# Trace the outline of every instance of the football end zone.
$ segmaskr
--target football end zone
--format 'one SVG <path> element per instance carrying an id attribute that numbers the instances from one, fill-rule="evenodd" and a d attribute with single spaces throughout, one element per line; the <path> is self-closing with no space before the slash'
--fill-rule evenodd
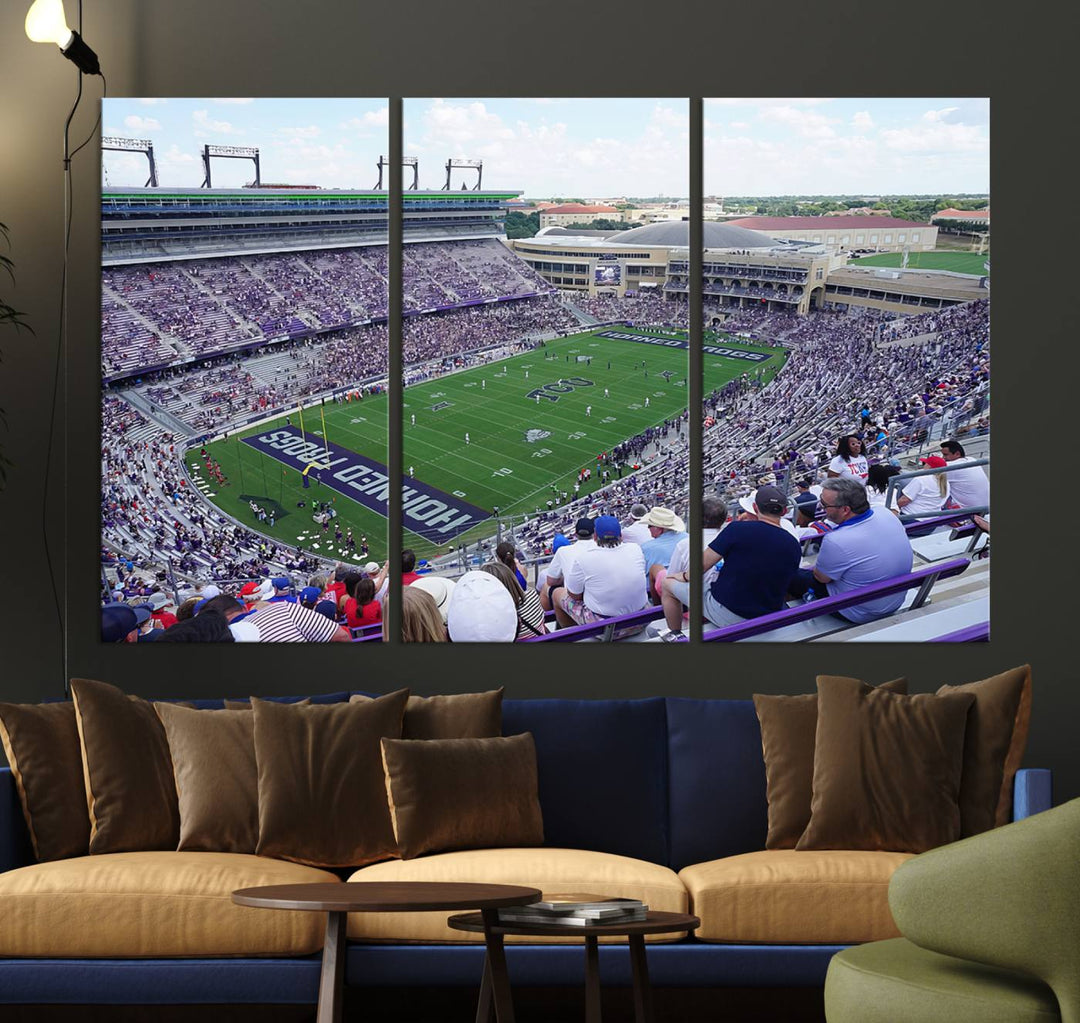
<path id="1" fill-rule="evenodd" d="M 388 515 L 389 484 L 388 471 L 384 464 L 361 456 L 332 442 L 307 440 L 296 427 L 287 425 L 245 438 L 243 443 L 270 456 L 285 466 L 291 468 L 384 517 Z M 410 531 L 435 544 L 445 545 L 481 522 L 491 518 L 490 512 L 417 480 L 403 478 L 403 525 Z"/>

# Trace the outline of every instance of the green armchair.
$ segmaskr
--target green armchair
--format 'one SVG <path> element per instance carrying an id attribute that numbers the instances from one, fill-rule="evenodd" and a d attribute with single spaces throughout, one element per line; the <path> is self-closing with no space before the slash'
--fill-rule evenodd
<path id="1" fill-rule="evenodd" d="M 889 904 L 902 938 L 851 947 L 835 955 L 830 964 L 824 988 L 827 1023 L 1080 1023 L 1080 803 L 1078 799 L 1026 819 L 918 856 L 899 867 L 889 886 Z"/>

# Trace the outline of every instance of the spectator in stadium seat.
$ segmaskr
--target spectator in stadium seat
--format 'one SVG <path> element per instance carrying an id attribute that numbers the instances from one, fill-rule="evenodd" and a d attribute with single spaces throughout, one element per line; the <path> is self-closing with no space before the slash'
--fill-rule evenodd
<path id="1" fill-rule="evenodd" d="M 347 630 L 324 616 L 297 603 L 282 602 L 257 609 L 245 622 L 257 629 L 260 642 L 350 642 L 352 638 Z"/>
<path id="2" fill-rule="evenodd" d="M 541 603 L 544 610 L 549 611 L 554 609 L 553 591 L 563 585 L 565 577 L 580 554 L 596 546 L 594 535 L 594 520 L 587 517 L 578 518 L 575 528 L 575 542 L 561 547 L 556 551 L 546 570 L 546 576 L 540 590 Z"/>
<path id="3" fill-rule="evenodd" d="M 754 519 L 732 522 L 713 539 L 704 552 L 703 568 L 706 573 L 723 560 L 712 582 L 703 587 L 702 613 L 715 626 L 722 627 L 782 610 L 789 584 L 798 571 L 801 551 L 798 541 L 781 526 L 781 518 L 787 510 L 787 501 L 780 489 L 764 485 L 755 492 Z M 681 631 L 683 606 L 689 606 L 689 576 L 685 571 L 678 576 L 669 573 L 663 599 L 666 623 L 671 634 L 662 634 L 663 640 L 675 640 Z"/>
<path id="4" fill-rule="evenodd" d="M 406 643 L 423 642 L 448 642 L 447 628 L 434 599 L 430 593 L 423 589 L 410 585 L 402 589 L 402 620 L 401 631 L 402 641 Z M 383 629 L 383 641 L 389 641 L 388 629 Z M 384 618 L 386 614 L 386 605 L 384 600 Z"/>
<path id="5" fill-rule="evenodd" d="M 635 544 L 623 544 L 621 540 L 621 526 L 614 516 L 599 516 L 595 522 L 595 545 L 579 554 L 566 574 L 564 585 L 555 589 L 552 596 L 557 621 L 561 627 L 589 623 L 643 609 L 649 603 L 645 585 L 645 561 L 642 548 Z"/>
<path id="6" fill-rule="evenodd" d="M 292 585 L 290 579 L 285 576 L 272 578 L 271 582 L 274 588 L 274 592 L 272 596 L 268 598 L 268 603 L 279 603 L 283 602 L 296 603 L 298 598 L 291 593 Z"/>
<path id="7" fill-rule="evenodd" d="M 850 434 L 839 437 L 836 453 L 828 467 L 828 477 L 852 476 L 864 482 L 868 472 L 868 463 L 864 451 L 863 441 L 855 434 Z"/>
<path id="8" fill-rule="evenodd" d="M 344 620 L 346 613 L 346 605 L 354 593 L 356 584 L 366 574 L 358 568 L 350 566 L 343 570 L 335 572 L 336 577 L 345 587 L 344 595 L 337 601 L 336 614 L 339 621 Z"/>
<path id="9" fill-rule="evenodd" d="M 507 566 L 513 573 L 522 589 L 526 589 L 528 584 L 525 576 L 521 570 L 517 557 L 517 551 L 513 543 L 506 541 L 501 541 L 496 548 L 496 557 L 498 561 Z"/>
<path id="10" fill-rule="evenodd" d="M 405 548 L 402 552 L 402 585 L 406 587 L 421 577 L 419 573 L 415 572 L 416 562 L 415 550 Z"/>
<path id="11" fill-rule="evenodd" d="M 382 607 L 376 599 L 376 586 L 374 580 L 365 574 L 346 584 L 349 596 L 346 600 L 344 609 L 347 627 L 356 628 L 382 622 Z"/>
<path id="12" fill-rule="evenodd" d="M 159 591 L 151 595 L 149 602 L 151 609 L 151 618 L 158 623 L 161 629 L 166 629 L 176 624 L 178 620 L 177 616 L 168 610 L 171 603 L 166 593 Z"/>
<path id="13" fill-rule="evenodd" d="M 212 610 L 181 621 L 159 633 L 156 642 L 234 642 L 235 640 L 227 619 L 221 612 Z"/>
<path id="14" fill-rule="evenodd" d="M 952 504 L 961 508 L 989 506 L 990 490 L 989 481 L 983 468 L 978 465 L 962 469 L 952 468 L 947 475 L 951 489 Z M 940 443 L 941 456 L 952 467 L 972 461 L 966 454 L 963 445 L 955 440 L 947 440 Z"/>
<path id="15" fill-rule="evenodd" d="M 434 575 L 424 575 L 408 588 L 408 592 L 419 591 L 424 591 L 432 596 L 442 619 L 445 624 L 449 599 L 456 585 L 453 579 Z"/>
<path id="16" fill-rule="evenodd" d="M 644 504 L 636 503 L 631 506 L 628 522 L 622 526 L 622 539 L 624 543 L 631 542 L 641 545 L 652 539 L 652 535 L 647 525 L 642 521 L 648 514 L 648 509 Z"/>
<path id="17" fill-rule="evenodd" d="M 908 481 L 897 500 L 895 512 L 903 523 L 913 523 L 919 520 L 918 513 L 927 513 L 940 512 L 948 505 L 950 498 L 950 486 L 946 473 L 940 472 L 932 475 L 915 477 Z M 940 456 L 934 455 L 918 460 L 929 469 L 944 469 L 948 463 Z M 908 531 L 908 536 L 921 536 L 933 531 L 933 526 L 922 529 L 912 529 Z"/>
<path id="18" fill-rule="evenodd" d="M 457 582 L 448 603 L 446 624 L 451 642 L 514 642 L 518 636 L 519 620 L 511 589 L 493 573 L 477 570 L 466 572 Z M 510 580 L 516 587 L 516 580 Z"/>
<path id="19" fill-rule="evenodd" d="M 336 607 L 333 601 L 323 598 L 323 586 L 310 585 L 301 590 L 298 596 L 301 605 L 336 621 L 337 617 Z"/>
<path id="20" fill-rule="evenodd" d="M 888 490 L 889 480 L 900 473 L 900 467 L 887 463 L 878 463 L 869 467 L 866 485 L 867 497 L 871 507 L 884 507 Z M 895 509 L 896 493 L 894 490 L 893 501 L 893 507 Z"/>
<path id="21" fill-rule="evenodd" d="M 855 478 L 841 477 L 825 481 L 821 500 L 829 520 L 836 527 L 823 536 L 817 562 L 812 570 L 801 570 L 790 588 L 791 595 L 800 596 L 812 587 L 817 594 L 835 595 L 905 574 L 911 570 L 913 554 L 908 537 L 898 518 L 882 509 L 871 508 L 863 485 Z M 838 612 L 845 619 L 857 623 L 873 621 L 893 614 L 903 603 L 906 593 L 901 592 L 870 600 Z"/>
<path id="22" fill-rule="evenodd" d="M 545 634 L 544 610 L 540 602 L 539 594 L 533 589 L 523 589 L 512 571 L 501 560 L 481 566 L 481 570 L 496 577 L 507 589 L 513 599 L 518 619 L 517 639 Z"/>
<path id="23" fill-rule="evenodd" d="M 659 573 L 667 568 L 676 545 L 687 535 L 683 521 L 672 510 L 655 505 L 641 521 L 649 528 L 651 539 L 640 546 L 645 562 L 645 571 L 649 581 L 649 594 L 657 593 L 656 580 Z"/>
<path id="24" fill-rule="evenodd" d="M 683 617 L 683 604 L 674 596 L 671 587 L 676 580 L 685 581 L 689 578 L 690 557 L 689 552 L 690 538 L 686 537 L 677 544 L 666 571 L 657 576 L 657 584 L 665 611 L 665 624 L 657 634 L 666 641 L 679 641 Z M 727 520 L 727 503 L 717 497 L 705 498 L 702 505 L 703 545 L 706 549 L 724 527 Z M 715 566 L 704 574 L 704 586 L 710 585 L 717 571 Z M 679 627 L 674 629 L 667 625 L 669 607 L 672 612 L 671 618 Z M 674 601 L 678 601 L 678 608 L 674 608 Z"/>

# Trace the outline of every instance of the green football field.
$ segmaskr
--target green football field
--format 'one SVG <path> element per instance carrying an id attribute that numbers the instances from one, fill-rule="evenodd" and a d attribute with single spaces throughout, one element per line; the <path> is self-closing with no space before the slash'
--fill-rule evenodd
<path id="1" fill-rule="evenodd" d="M 571 496 L 580 469 L 590 466 L 594 475 L 580 490 L 583 495 L 601 486 L 595 457 L 651 426 L 677 416 L 687 403 L 687 350 L 597 336 L 599 330 L 552 341 L 532 352 L 407 387 L 403 400 L 404 469 L 416 481 L 491 513 L 496 506 L 504 516 L 532 513 L 565 491 Z M 211 444 L 207 452 L 221 464 L 229 485 L 219 486 L 202 472 L 197 448 L 187 458 L 206 496 L 253 529 L 327 556 L 360 562 L 359 539 L 366 535 L 372 559 L 383 559 L 387 548 L 385 517 L 317 481 L 304 490 L 299 471 L 240 441 L 285 425 L 285 418 Z M 318 406 L 304 410 L 304 435 L 311 441 L 321 441 L 324 426 L 329 443 L 385 465 L 387 458 L 386 397 L 379 396 L 341 405 Z M 707 343 L 768 356 L 757 363 L 705 352 L 705 393 L 746 372 L 770 377 L 783 363 L 787 350 L 749 345 L 711 334 Z M 357 546 L 354 553 L 312 521 L 312 502 L 329 502 L 339 515 L 333 522 L 352 527 Z M 492 532 L 491 520 L 440 546 L 406 530 L 404 542 L 424 558 Z M 274 525 L 257 521 L 248 504 L 251 500 L 275 514 Z M 613 328 L 626 333 L 662 336 L 645 328 Z M 288 416 L 294 433 L 300 425 L 295 410 Z"/>
<path id="2" fill-rule="evenodd" d="M 943 270 L 982 276 L 986 274 L 984 265 L 990 258 L 988 253 L 980 254 L 969 252 L 945 251 L 909 252 L 908 269 Z M 853 264 L 889 267 L 900 267 L 903 253 L 880 253 L 852 260 Z"/>

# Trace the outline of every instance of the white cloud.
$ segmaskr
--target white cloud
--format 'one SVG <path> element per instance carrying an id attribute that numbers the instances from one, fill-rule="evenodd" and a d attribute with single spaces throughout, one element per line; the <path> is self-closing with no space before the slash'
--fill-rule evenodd
<path id="1" fill-rule="evenodd" d="M 858 130 L 867 130 L 872 129 L 875 125 L 872 115 L 867 111 L 858 111 L 853 115 L 851 123 L 852 127 Z"/>
<path id="2" fill-rule="evenodd" d="M 130 115 L 124 118 L 125 127 L 132 130 L 139 131 L 152 131 L 161 129 L 161 124 L 157 119 L 149 117 L 144 118 L 136 115 Z"/>
<path id="3" fill-rule="evenodd" d="M 744 130 L 748 128 L 749 124 L 743 121 L 732 121 L 730 127 L 734 130 Z"/>
<path id="4" fill-rule="evenodd" d="M 706 105 L 727 106 L 748 105 L 763 108 L 775 106 L 813 106 L 831 102 L 830 98 L 815 98 L 800 97 L 796 98 L 711 98 L 705 100 Z"/>
<path id="5" fill-rule="evenodd" d="M 927 118 L 924 114 L 923 122 L 909 127 L 881 131 L 881 139 L 889 149 L 905 152 L 935 152 L 940 153 L 989 152 L 989 139 L 983 132 L 980 126 L 957 123 L 946 123 L 940 120 Z"/>
<path id="6" fill-rule="evenodd" d="M 277 136 L 287 137 L 291 139 L 312 139 L 318 137 L 321 133 L 321 129 L 316 125 L 309 126 L 283 127 L 276 132 Z"/>
<path id="7" fill-rule="evenodd" d="M 255 99 L 248 97 L 250 98 L 212 98 L 209 102 L 222 105 L 244 105 L 253 103 Z"/>
<path id="8" fill-rule="evenodd" d="M 162 98 L 141 98 L 137 100 L 140 104 L 149 106 L 152 105 L 165 105 L 169 100 Z"/>
<path id="9" fill-rule="evenodd" d="M 954 106 L 943 108 L 939 110 L 932 110 L 926 111 L 923 115 L 923 120 L 932 123 L 946 120 L 948 116 L 960 108 Z"/>
<path id="10" fill-rule="evenodd" d="M 214 120 L 210 118 L 207 110 L 197 110 L 192 112 L 192 120 L 196 137 L 207 137 L 212 134 L 236 135 L 243 134 L 243 129 L 238 128 L 228 121 Z"/>
<path id="11" fill-rule="evenodd" d="M 788 105 L 767 106 L 761 110 L 761 119 L 783 124 L 789 127 L 802 137 L 809 138 L 836 138 L 836 130 L 831 126 L 840 122 L 838 118 L 830 118 L 813 110 L 804 110 Z"/>

